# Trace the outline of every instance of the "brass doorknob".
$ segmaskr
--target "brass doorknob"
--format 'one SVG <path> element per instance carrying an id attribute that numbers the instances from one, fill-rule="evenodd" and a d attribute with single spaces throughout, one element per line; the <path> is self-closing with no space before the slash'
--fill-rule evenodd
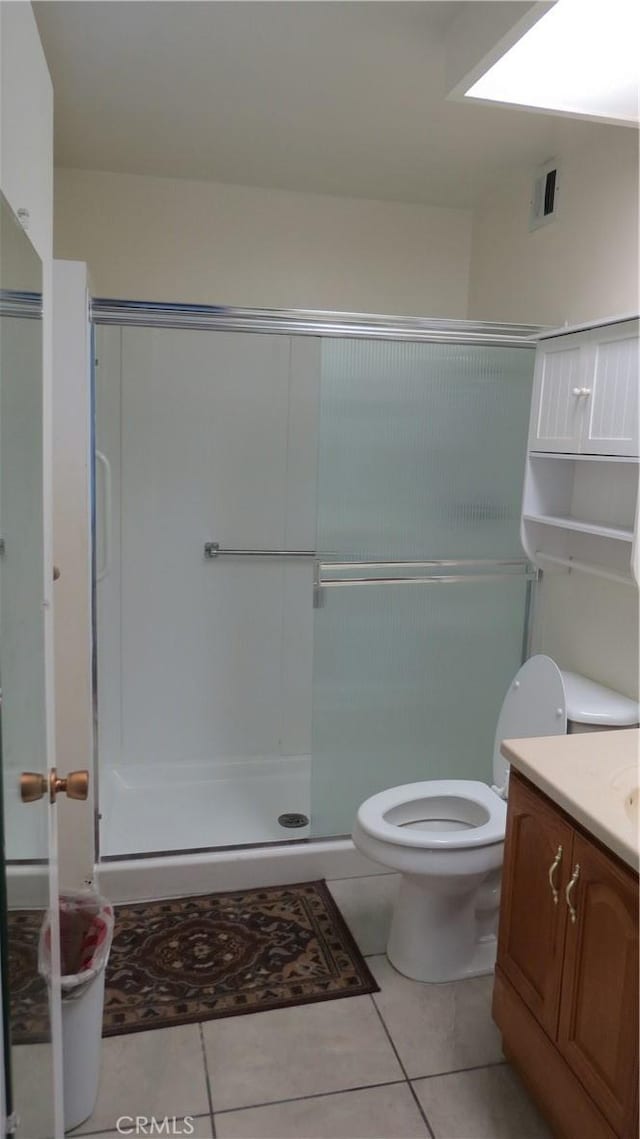
<path id="1" fill-rule="evenodd" d="M 20 778 L 20 792 L 21 798 L 24 803 L 30 803 L 41 799 L 44 795 L 47 789 L 48 782 L 45 776 L 34 772 L 22 772 Z"/>
<path id="2" fill-rule="evenodd" d="M 67 797 L 76 800 L 84 800 L 88 799 L 89 773 L 87 769 L 70 772 L 66 778 L 58 777 L 56 769 L 52 768 L 49 777 L 33 772 L 22 772 L 20 779 L 20 790 L 21 798 L 24 803 L 30 803 L 41 799 L 48 791 L 50 802 L 55 802 L 58 793 L 66 793 Z"/>

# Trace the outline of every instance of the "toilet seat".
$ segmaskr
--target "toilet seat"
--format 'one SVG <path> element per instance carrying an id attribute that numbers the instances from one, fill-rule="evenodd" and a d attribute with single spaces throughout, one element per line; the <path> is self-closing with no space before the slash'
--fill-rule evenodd
<path id="1" fill-rule="evenodd" d="M 554 661 L 543 654 L 531 658 L 521 667 L 506 693 L 497 722 L 493 758 L 494 790 L 482 781 L 457 779 L 424 781 L 391 788 L 374 795 L 362 804 L 357 815 L 357 827 L 374 840 L 419 851 L 468 850 L 500 844 L 504 841 L 506 825 L 506 804 L 504 800 L 508 778 L 508 765 L 501 753 L 501 741 L 505 738 L 565 734 L 567 725 L 566 703 L 563 676 Z M 445 826 L 448 818 L 452 825 Z"/>
<path id="2" fill-rule="evenodd" d="M 565 735 L 567 730 L 567 705 L 563 674 L 554 661 L 545 655 L 539 654 L 528 659 L 513 679 L 505 695 L 496 726 L 493 756 L 493 781 L 499 794 L 505 794 L 508 782 L 509 766 L 501 751 L 501 741 L 533 737 Z"/>
<path id="3" fill-rule="evenodd" d="M 433 780 L 409 784 L 389 789 L 374 795 L 363 803 L 358 811 L 357 822 L 364 832 L 377 840 L 415 849 L 434 850 L 445 848 L 451 850 L 488 846 L 504 842 L 506 819 L 506 803 L 483 782 L 457 779 L 453 780 Z M 420 829 L 420 821 L 441 823 L 443 829 Z M 458 825 L 447 826 L 447 821 Z"/>

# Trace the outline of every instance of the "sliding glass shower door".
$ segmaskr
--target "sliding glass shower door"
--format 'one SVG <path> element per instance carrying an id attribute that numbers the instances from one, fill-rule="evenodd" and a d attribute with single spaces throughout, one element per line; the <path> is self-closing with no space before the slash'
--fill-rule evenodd
<path id="1" fill-rule="evenodd" d="M 303 837 L 309 828 L 283 826 L 280 816 L 310 814 L 309 791 L 316 474 L 318 342 L 310 337 L 148 327 L 98 328 L 96 383 L 96 594 L 98 738 L 100 778 L 101 852 L 103 857 L 268 843 Z M 310 550 L 308 559 L 286 556 L 289 551 Z"/>
<path id="2" fill-rule="evenodd" d="M 102 858 L 275 843 L 348 833 L 361 800 L 395 783 L 445 775 L 489 777 L 494 725 L 505 687 L 521 660 L 528 584 L 519 535 L 520 497 L 533 361 L 533 349 L 299 335 L 276 324 L 276 332 L 131 325 L 99 327 L 96 336 L 96 604 L 100 838 Z"/>
<path id="3" fill-rule="evenodd" d="M 319 424 L 317 543 L 321 555 L 315 608 L 311 795 L 313 836 L 349 834 L 359 804 L 369 795 L 390 786 L 422 779 L 450 777 L 490 779 L 495 723 L 506 686 L 522 660 L 530 582 L 519 539 L 520 502 L 534 352 L 521 348 L 327 339 L 322 342 Z"/>

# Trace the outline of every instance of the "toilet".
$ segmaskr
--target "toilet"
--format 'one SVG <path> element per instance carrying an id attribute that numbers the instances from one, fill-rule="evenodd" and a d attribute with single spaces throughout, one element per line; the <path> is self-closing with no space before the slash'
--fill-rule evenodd
<path id="1" fill-rule="evenodd" d="M 355 845 L 365 856 L 402 875 L 387 946 L 388 959 L 400 973 L 419 981 L 444 982 L 492 972 L 495 961 L 501 870 L 505 832 L 509 766 L 500 753 L 501 740 L 630 727 L 640 722 L 640 704 L 577 674 L 560 670 L 551 658 L 537 654 L 522 666 L 511 683 L 498 717 L 493 754 L 493 786 L 480 781 L 455 779 L 423 781 L 385 790 L 366 800 L 359 808 L 352 838 Z"/>

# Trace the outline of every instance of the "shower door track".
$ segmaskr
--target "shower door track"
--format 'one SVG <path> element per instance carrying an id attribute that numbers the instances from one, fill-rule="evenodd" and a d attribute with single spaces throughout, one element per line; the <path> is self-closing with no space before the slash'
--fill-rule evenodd
<path id="1" fill-rule="evenodd" d="M 17 316 L 24 319 L 32 319 L 41 320 L 43 307 L 41 293 L 4 289 L 0 289 L 0 316 Z"/>
<path id="2" fill-rule="evenodd" d="M 129 861 L 141 861 L 147 859 L 163 858 L 167 856 L 178 857 L 239 852 L 243 851 L 270 850 L 275 852 L 279 849 L 288 850 L 295 847 L 304 848 L 313 843 L 326 844 L 333 842 L 350 840 L 350 834 L 307 837 L 297 839 L 278 839 L 274 840 L 248 843 L 194 847 L 102 856 L 100 860 L 101 864 Z"/>
<path id="3" fill-rule="evenodd" d="M 548 331 L 544 326 L 519 324 L 298 309 L 256 309 L 222 305 L 216 306 L 164 303 L 106 298 L 93 298 L 90 307 L 90 319 L 94 324 L 200 330 L 213 330 L 314 336 L 360 338 L 418 342 L 532 348 L 543 333 Z"/>

